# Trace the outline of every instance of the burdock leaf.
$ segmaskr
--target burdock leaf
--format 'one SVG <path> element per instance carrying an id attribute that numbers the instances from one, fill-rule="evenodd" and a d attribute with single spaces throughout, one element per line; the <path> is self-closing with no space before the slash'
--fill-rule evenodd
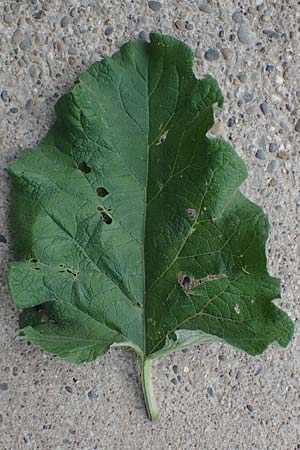
<path id="1" fill-rule="evenodd" d="M 232 147 L 222 140 L 208 138 L 207 133 L 213 124 L 213 105 L 222 105 L 223 99 L 217 83 L 212 77 L 197 80 L 193 73 L 193 54 L 189 47 L 171 37 L 152 34 L 150 44 L 140 40 L 128 43 L 112 57 L 96 63 L 80 77 L 72 91 L 60 99 L 56 106 L 56 121 L 43 143 L 26 151 L 10 167 L 13 184 L 13 225 L 16 235 L 17 262 L 10 264 L 10 288 L 16 305 L 24 310 L 21 317 L 22 332 L 33 344 L 75 363 L 91 361 L 107 352 L 111 345 L 128 345 L 135 349 L 141 358 L 143 385 L 150 418 L 155 419 L 157 412 L 150 379 L 150 362 L 153 358 L 183 347 L 216 340 L 222 340 L 253 355 L 259 354 L 274 341 L 285 347 L 291 338 L 293 326 L 287 315 L 272 303 L 280 295 L 280 282 L 269 275 L 266 266 L 265 245 L 270 227 L 262 210 L 244 197 L 238 188 L 247 176 L 245 166 Z"/>

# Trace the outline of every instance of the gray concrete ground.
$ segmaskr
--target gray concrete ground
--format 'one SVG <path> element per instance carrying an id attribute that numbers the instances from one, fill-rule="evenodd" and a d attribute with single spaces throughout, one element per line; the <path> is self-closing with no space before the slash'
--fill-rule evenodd
<path id="1" fill-rule="evenodd" d="M 165 0 L 160 3 L 141 0 L 11 0 L 0 2 L 0 92 L 0 144 L 1 196 L 0 251 L 3 264 L 1 269 L 0 360 L 0 450 L 65 450 L 70 449 L 93 450 L 292 450 L 300 448 L 300 351 L 298 332 L 287 350 L 273 346 L 262 357 L 252 358 L 225 345 L 207 345 L 171 355 L 154 363 L 154 382 L 161 414 L 159 422 L 152 425 L 146 417 L 138 380 L 135 356 L 132 352 L 116 349 L 95 363 L 77 367 L 50 356 L 24 342 L 15 341 L 17 326 L 17 312 L 12 304 L 7 285 L 5 263 L 12 259 L 8 217 L 9 195 L 8 163 L 25 148 L 36 144 L 45 134 L 53 120 L 53 106 L 57 98 L 71 87 L 77 76 L 94 61 L 112 53 L 125 41 L 139 36 L 146 39 L 149 31 L 154 30 L 174 35 L 191 45 L 196 54 L 195 69 L 198 75 L 209 72 L 218 79 L 225 95 L 225 110 L 216 113 L 217 125 L 214 131 L 233 143 L 249 168 L 249 177 L 243 188 L 246 194 L 268 213 L 272 227 L 268 250 L 271 274 L 282 277 L 283 299 L 279 303 L 298 324 L 300 267 L 299 250 L 299 188 L 300 168 L 298 156 L 300 137 L 299 107 L 300 95 L 299 71 L 300 37 L 299 32 L 300 6 L 297 0 L 255 0 L 239 1 Z"/>

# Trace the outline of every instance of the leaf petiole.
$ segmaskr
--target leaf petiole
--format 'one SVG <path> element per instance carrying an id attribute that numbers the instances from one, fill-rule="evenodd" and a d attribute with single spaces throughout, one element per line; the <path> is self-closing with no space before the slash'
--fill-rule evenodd
<path id="1" fill-rule="evenodd" d="M 140 357 L 141 367 L 141 374 L 142 388 L 143 390 L 145 403 L 148 415 L 151 421 L 157 421 L 159 414 L 154 394 L 152 381 L 151 376 L 151 359 L 146 358 L 143 356 Z"/>

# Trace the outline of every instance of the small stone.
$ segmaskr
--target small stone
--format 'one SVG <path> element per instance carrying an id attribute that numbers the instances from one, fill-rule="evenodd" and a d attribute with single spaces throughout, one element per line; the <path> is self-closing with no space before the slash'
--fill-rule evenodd
<path id="1" fill-rule="evenodd" d="M 24 51 L 30 49 L 32 45 L 32 43 L 30 39 L 28 38 L 26 38 L 20 42 L 19 47 L 20 49 Z"/>
<path id="2" fill-rule="evenodd" d="M 186 30 L 190 31 L 194 29 L 194 25 L 192 23 L 188 22 L 187 22 L 185 26 Z"/>
<path id="3" fill-rule="evenodd" d="M 215 49 L 210 49 L 206 51 L 204 55 L 207 60 L 210 61 L 215 61 L 219 59 L 220 55 L 219 51 Z"/>
<path id="4" fill-rule="evenodd" d="M 230 117 L 227 123 L 228 127 L 232 127 L 235 123 L 235 117 L 231 117 L 231 119 Z"/>
<path id="5" fill-rule="evenodd" d="M 249 412 L 253 412 L 254 410 L 254 409 L 253 405 L 249 404 L 247 405 L 246 406 L 246 407 Z"/>
<path id="6" fill-rule="evenodd" d="M 4 423 L 3 422 L 3 416 L 4 415 L 0 414 L 0 424 Z"/>
<path id="7" fill-rule="evenodd" d="M 76 61 L 75 57 L 74 56 L 70 56 L 68 59 L 68 63 L 71 65 L 75 65 Z"/>
<path id="8" fill-rule="evenodd" d="M 151 10 L 155 11 L 155 12 L 160 10 L 162 6 L 161 2 L 152 0 L 148 2 L 148 5 Z"/>
<path id="9" fill-rule="evenodd" d="M 110 36 L 113 32 L 114 28 L 112 26 L 108 26 L 104 31 L 104 33 L 106 36 Z"/>
<path id="10" fill-rule="evenodd" d="M 264 31 L 263 29 L 263 33 L 267 35 L 269 39 L 276 38 L 277 40 L 280 36 L 281 35 L 277 32 L 273 30 L 269 29 L 265 29 Z"/>
<path id="11" fill-rule="evenodd" d="M 275 94 L 272 94 L 271 97 L 272 102 L 276 104 L 276 103 L 280 103 L 282 100 L 280 96 Z"/>
<path id="12" fill-rule="evenodd" d="M 275 78 L 275 84 L 280 86 L 283 85 L 284 81 L 283 77 L 279 76 L 278 74 Z"/>
<path id="13" fill-rule="evenodd" d="M 243 14 L 239 11 L 237 11 L 232 14 L 232 19 L 235 23 L 239 23 L 239 24 L 243 22 L 244 20 Z"/>
<path id="14" fill-rule="evenodd" d="M 89 400 L 93 400 L 94 396 L 94 394 L 92 390 L 89 390 L 87 394 L 87 396 Z"/>
<path id="15" fill-rule="evenodd" d="M 267 169 L 268 172 L 271 173 L 275 172 L 278 167 L 278 162 L 279 161 L 273 160 L 269 162 Z"/>
<path id="16" fill-rule="evenodd" d="M 173 365 L 173 367 L 172 368 L 174 373 L 177 374 L 178 372 L 178 365 Z"/>
<path id="17" fill-rule="evenodd" d="M 290 159 L 290 155 L 286 152 L 284 151 L 281 151 L 277 152 L 276 156 L 280 159 L 284 160 L 288 160 Z"/>
<path id="18" fill-rule="evenodd" d="M 260 104 L 260 108 L 263 114 L 266 115 L 268 112 L 268 106 L 266 102 L 264 102 Z"/>
<path id="19" fill-rule="evenodd" d="M 65 391 L 70 394 L 74 393 L 73 392 L 73 391 L 72 387 L 68 386 L 65 386 Z"/>
<path id="20" fill-rule="evenodd" d="M 300 133 L 300 118 L 299 118 L 296 123 L 295 126 L 295 131 L 299 133 Z"/>
<path id="21" fill-rule="evenodd" d="M 22 56 L 18 61 L 18 66 L 21 67 L 25 67 L 26 65 L 26 61 Z"/>
<path id="22" fill-rule="evenodd" d="M 231 61 L 234 57 L 235 54 L 234 51 L 229 48 L 223 47 L 225 48 L 221 48 L 221 52 L 223 57 L 226 61 Z"/>
<path id="23" fill-rule="evenodd" d="M 8 102 L 9 100 L 8 92 L 5 90 L 4 89 L 1 93 L 1 98 L 4 102 Z"/>
<path id="24" fill-rule="evenodd" d="M 36 34 L 34 41 L 36 46 L 39 47 L 42 45 L 42 39 L 40 34 Z"/>
<path id="25" fill-rule="evenodd" d="M 71 46 L 71 47 L 68 48 L 68 52 L 69 54 L 74 56 L 77 55 L 77 50 L 76 48 Z"/>
<path id="26" fill-rule="evenodd" d="M 137 16 L 137 22 L 140 24 L 145 24 L 146 22 L 146 18 L 143 16 L 139 16 L 141 15 Z"/>
<path id="27" fill-rule="evenodd" d="M 252 114 L 252 116 L 256 115 L 257 111 L 257 108 L 255 104 L 253 104 L 247 108 L 245 112 L 247 112 L 245 113 L 251 116 Z"/>
<path id="28" fill-rule="evenodd" d="M 28 112 L 32 112 L 33 108 L 33 101 L 32 99 L 28 99 L 25 105 L 25 110 Z"/>
<path id="29" fill-rule="evenodd" d="M 199 6 L 199 10 L 202 12 L 209 14 L 211 11 L 211 9 L 207 2 L 204 0 L 202 1 L 201 2 Z"/>
<path id="30" fill-rule="evenodd" d="M 18 374 L 18 368 L 17 367 L 13 367 L 12 372 L 13 376 L 17 376 Z"/>
<path id="31" fill-rule="evenodd" d="M 245 45 L 250 45 L 254 44 L 255 40 L 255 35 L 248 27 L 245 23 L 241 23 L 237 33 L 238 38 L 241 43 Z"/>
<path id="32" fill-rule="evenodd" d="M 19 28 L 17 28 L 14 32 L 12 36 L 11 40 L 13 44 L 18 45 L 22 40 L 24 35 L 23 31 Z"/>
<path id="33" fill-rule="evenodd" d="M 266 159 L 266 155 L 264 151 L 262 149 L 258 149 L 255 155 L 256 157 L 257 158 L 261 160 L 265 160 Z"/>
<path id="34" fill-rule="evenodd" d="M 3 17 L 4 22 L 8 24 L 9 25 L 11 25 L 13 23 L 14 19 L 14 18 L 13 14 L 9 13 L 7 15 L 6 13 Z"/>
<path id="35" fill-rule="evenodd" d="M 253 93 L 249 92 L 245 92 L 244 96 L 243 94 L 243 99 L 245 103 L 249 103 L 253 100 L 254 96 Z"/>
<path id="36" fill-rule="evenodd" d="M 247 80 L 247 74 L 244 72 L 242 72 L 238 74 L 237 77 L 242 83 L 245 83 Z"/>
<path id="37" fill-rule="evenodd" d="M 15 114 L 18 112 L 18 108 L 16 107 L 14 107 L 10 109 L 10 113 Z"/>
<path id="38" fill-rule="evenodd" d="M 270 143 L 269 146 L 269 150 L 271 153 L 275 153 L 277 150 L 277 145 L 274 143 Z"/>
<path id="39" fill-rule="evenodd" d="M 61 20 L 60 24 L 62 28 L 66 28 L 68 26 L 69 22 L 69 18 L 68 16 L 64 16 Z"/>
<path id="40" fill-rule="evenodd" d="M 33 79 L 37 78 L 38 74 L 38 66 L 35 64 L 31 64 L 33 65 L 30 65 L 29 69 L 29 73 L 32 79 Z"/>
<path id="41" fill-rule="evenodd" d="M 181 30 L 185 28 L 185 22 L 183 20 L 179 20 L 179 19 L 175 21 L 175 27 L 180 30 Z"/>
<path id="42" fill-rule="evenodd" d="M 117 48 L 121 48 L 124 44 L 124 41 L 120 40 L 116 40 L 118 41 L 115 41 L 115 45 Z"/>
<path id="43" fill-rule="evenodd" d="M 189 373 L 189 369 L 188 366 L 184 366 L 183 371 L 185 373 Z"/>
<path id="44" fill-rule="evenodd" d="M 207 393 L 209 396 L 214 397 L 215 395 L 214 389 L 212 387 L 208 387 L 207 389 Z"/>
<path id="45" fill-rule="evenodd" d="M 147 41 L 149 40 L 149 33 L 145 32 L 147 31 L 142 30 L 139 34 L 139 38 L 144 40 Z"/>
<path id="46" fill-rule="evenodd" d="M 9 389 L 8 384 L 9 383 L 1 383 L 0 386 L 0 390 L 3 391 L 7 391 Z"/>
<path id="47" fill-rule="evenodd" d="M 267 64 L 266 66 L 266 70 L 267 72 L 271 72 L 275 70 L 275 69 L 274 65 L 270 64 Z"/>
<path id="48" fill-rule="evenodd" d="M 0 243 L 7 243 L 7 239 L 3 236 L 5 235 L 0 234 Z"/>
<path id="49" fill-rule="evenodd" d="M 39 20 L 43 18 L 46 14 L 43 10 L 41 10 L 37 12 L 32 15 L 33 18 L 37 20 Z"/>
<path id="50" fill-rule="evenodd" d="M 178 384 L 178 380 L 175 378 L 171 378 L 170 382 L 171 380 L 171 384 L 172 382 L 175 386 L 176 385 Z"/>

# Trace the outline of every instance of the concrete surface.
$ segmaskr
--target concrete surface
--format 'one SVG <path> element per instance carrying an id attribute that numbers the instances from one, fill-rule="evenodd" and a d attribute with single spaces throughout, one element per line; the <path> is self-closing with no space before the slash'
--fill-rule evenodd
<path id="1" fill-rule="evenodd" d="M 218 124 L 214 131 L 233 143 L 249 168 L 249 177 L 243 189 L 248 196 L 262 206 L 269 216 L 273 231 L 267 247 L 271 273 L 282 278 L 284 299 L 279 302 L 295 321 L 298 329 L 300 264 L 299 251 L 299 188 L 300 168 L 298 154 L 300 137 L 299 106 L 300 95 L 299 68 L 300 37 L 299 32 L 300 6 L 297 0 L 198 1 L 194 0 L 165 0 L 160 4 L 131 0 L 11 0 L 0 2 L 0 38 L 1 42 L 0 109 L 1 206 L 0 249 L 3 264 L 1 269 L 0 358 L 0 450 L 65 450 L 69 449 L 94 450 L 292 450 L 300 448 L 300 349 L 298 332 L 287 350 L 273 346 L 262 357 L 252 358 L 225 345 L 207 345 L 161 359 L 154 362 L 154 380 L 161 416 L 158 423 L 152 425 L 146 417 L 137 375 L 135 355 L 129 351 L 113 350 L 105 357 L 94 364 L 77 367 L 50 356 L 24 342 L 15 341 L 17 314 L 8 292 L 5 263 L 12 259 L 8 217 L 9 195 L 8 163 L 25 148 L 36 144 L 45 134 L 53 119 L 53 106 L 57 98 L 71 87 L 77 76 L 94 61 L 112 53 L 124 42 L 139 35 L 145 39 L 151 29 L 177 36 L 192 46 L 196 53 L 195 70 L 198 75 L 209 72 L 219 80 L 225 95 L 225 110 L 216 113 Z"/>

